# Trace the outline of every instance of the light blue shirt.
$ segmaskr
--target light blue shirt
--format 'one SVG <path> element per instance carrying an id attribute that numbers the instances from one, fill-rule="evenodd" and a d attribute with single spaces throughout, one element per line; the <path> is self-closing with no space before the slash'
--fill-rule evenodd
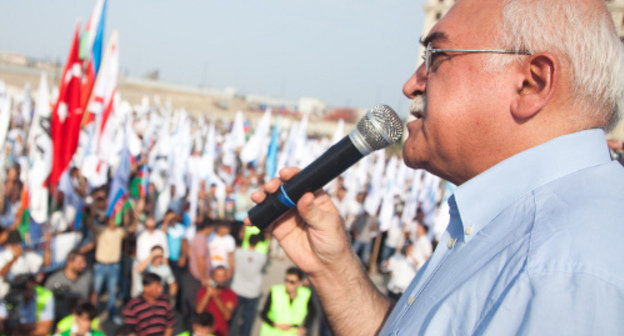
<path id="1" fill-rule="evenodd" d="M 624 335 L 624 184 L 624 167 L 611 160 L 603 130 L 589 130 L 560 137 L 516 155 L 496 165 L 460 186 L 449 200 L 451 220 L 430 260 L 423 266 L 393 310 L 379 335 L 516 335 Z"/>

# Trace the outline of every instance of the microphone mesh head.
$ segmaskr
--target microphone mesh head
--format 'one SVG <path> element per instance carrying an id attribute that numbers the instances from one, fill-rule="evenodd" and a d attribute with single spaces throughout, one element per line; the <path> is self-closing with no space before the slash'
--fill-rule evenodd
<path id="1" fill-rule="evenodd" d="M 402 138 L 404 127 L 401 120 L 393 109 L 386 105 L 378 105 L 369 110 L 365 116 L 357 123 L 357 130 L 362 136 L 364 140 L 373 151 L 389 146 Z"/>

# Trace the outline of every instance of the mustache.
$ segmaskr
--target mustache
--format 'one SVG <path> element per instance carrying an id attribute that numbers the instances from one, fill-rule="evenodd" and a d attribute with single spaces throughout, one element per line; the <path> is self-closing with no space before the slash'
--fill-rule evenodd
<path id="1" fill-rule="evenodd" d="M 418 95 L 411 100 L 409 106 L 409 112 L 413 114 L 420 113 L 424 113 L 426 110 L 427 103 L 424 95 Z"/>

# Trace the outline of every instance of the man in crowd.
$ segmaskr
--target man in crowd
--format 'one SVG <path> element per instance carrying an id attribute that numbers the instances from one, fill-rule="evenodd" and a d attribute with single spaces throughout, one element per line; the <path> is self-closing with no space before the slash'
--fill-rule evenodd
<path id="1" fill-rule="evenodd" d="M 142 278 L 143 289 L 141 294 L 127 303 L 123 311 L 124 321 L 127 325 L 133 326 L 139 336 L 160 335 L 171 336 L 173 333 L 173 329 L 175 322 L 175 316 L 166 296 L 162 295 L 163 287 L 161 283 L 161 279 L 158 275 L 151 273 L 145 273 Z"/>
<path id="2" fill-rule="evenodd" d="M 183 287 L 183 298 L 182 313 L 185 318 L 185 326 L 190 327 L 190 315 L 195 311 L 197 295 L 202 286 L 208 286 L 210 281 L 211 267 L 209 248 L 207 242 L 207 237 L 213 231 L 212 222 L 208 218 L 203 221 L 196 224 L 196 230 L 195 234 L 191 236 L 189 246 L 188 258 L 189 270 L 184 276 Z"/>
<path id="3" fill-rule="evenodd" d="M 353 248 L 355 252 L 360 258 L 363 264 L 368 266 L 372 247 L 372 243 L 375 238 L 378 224 L 377 217 L 368 213 L 364 207 L 364 203 L 366 199 L 366 192 L 360 192 L 357 196 L 357 201 L 360 206 L 359 212 L 355 218 L 351 230 L 353 241 Z"/>
<path id="4" fill-rule="evenodd" d="M 411 100 L 410 110 L 415 119 L 408 123 L 409 136 L 403 146 L 404 162 L 412 168 L 423 168 L 459 186 L 449 200 L 450 222 L 435 251 L 395 306 L 375 288 L 351 252 L 339 213 L 325 193 L 307 193 L 297 202 L 297 208 L 274 223 L 273 234 L 296 264 L 304 269 L 319 294 L 325 312 L 336 335 L 369 334 L 624 334 L 624 282 L 624 266 L 619 259 L 624 250 L 618 239 L 624 234 L 624 168 L 609 157 L 604 130 L 614 125 L 624 105 L 624 50 L 603 0 L 458 0 L 422 41 L 426 49 L 423 62 L 402 89 Z M 258 203 L 298 172 L 288 168 L 252 197 Z"/>
<path id="5" fill-rule="evenodd" d="M 104 284 L 107 283 L 107 292 L 108 296 L 107 303 L 107 308 L 109 319 L 119 319 L 115 305 L 115 300 L 117 297 L 117 290 L 121 273 L 122 244 L 125 237 L 129 234 L 133 234 L 139 221 L 135 220 L 133 225 L 126 230 L 122 227 L 115 224 L 115 218 L 110 216 L 106 227 L 102 228 L 90 224 L 92 229 L 96 235 L 96 244 L 94 274 L 94 290 L 90 299 L 93 305 L 97 305 L 98 300 L 98 296 Z"/>
<path id="6" fill-rule="evenodd" d="M 262 271 L 267 261 L 267 255 L 256 250 L 257 244 L 265 238 L 262 235 L 259 234 L 249 237 L 249 249 L 237 248 L 234 254 L 234 262 L 237 266 L 236 270 L 233 277 L 231 288 L 236 293 L 238 305 L 232 323 L 232 328 L 233 334 L 244 336 L 249 336 L 252 328 L 261 294 L 262 276 Z"/>
<path id="7" fill-rule="evenodd" d="M 395 301 L 398 301 L 403 292 L 405 291 L 416 274 L 417 268 L 413 261 L 413 244 L 409 243 L 405 244 L 400 252 L 393 255 L 387 260 L 386 260 L 382 266 L 382 271 L 390 273 L 387 285 L 388 292 L 388 296 Z"/>
<path id="8" fill-rule="evenodd" d="M 150 255 L 147 259 L 138 264 L 137 269 L 138 274 L 149 273 L 157 274 L 162 279 L 162 285 L 167 285 L 168 289 L 168 293 L 171 299 L 175 299 L 178 289 L 176 280 L 171 269 L 164 259 L 164 249 L 158 245 L 152 248 Z M 139 284 L 139 291 L 142 291 L 142 286 Z"/>
<path id="9" fill-rule="evenodd" d="M 21 275 L 12 280 L 11 289 L 7 295 L 0 302 L 0 333 L 10 335 L 17 335 L 40 336 L 48 335 L 51 331 L 54 323 L 55 315 L 55 301 L 53 293 L 49 290 L 37 284 L 34 277 L 27 275 Z"/>
<path id="10" fill-rule="evenodd" d="M 228 336 L 228 324 L 237 305 L 237 299 L 236 294 L 231 289 L 227 287 L 227 279 L 228 281 L 227 271 L 224 266 L 217 266 L 212 273 L 212 283 L 207 286 L 203 286 L 198 293 L 197 297 L 196 314 L 206 312 L 210 313 L 214 318 L 214 332 L 216 336 Z"/>
<path id="11" fill-rule="evenodd" d="M 71 313 L 73 305 L 80 300 L 90 300 L 93 286 L 93 277 L 91 271 L 87 270 L 87 263 L 84 255 L 73 249 L 68 255 L 66 264 L 64 268 L 54 273 L 48 277 L 45 283 L 45 287 L 53 292 L 55 296 L 57 306 L 56 311 L 58 316 L 65 316 Z"/>
<path id="12" fill-rule="evenodd" d="M 311 290 L 303 285 L 304 275 L 303 271 L 296 267 L 291 267 L 286 272 L 285 283 L 272 286 L 265 302 L 261 315 L 263 321 L 260 336 L 277 335 L 306 335 L 314 319 L 315 313 L 311 298 Z"/>
<path id="13" fill-rule="evenodd" d="M 186 230 L 185 226 L 182 224 L 181 217 L 170 210 L 164 215 L 162 226 L 162 230 L 166 233 L 169 252 L 169 259 L 165 259 L 175 278 L 176 285 L 182 283 L 182 276 L 186 268 L 187 255 L 183 253 L 184 237 Z M 175 301 L 178 308 L 181 300 L 180 291 L 177 291 L 175 296 L 173 298 Z"/>
<path id="14" fill-rule="evenodd" d="M 214 317 L 209 313 L 203 312 L 205 313 L 196 314 L 192 319 L 192 332 L 187 331 L 179 334 L 176 336 L 212 336 L 214 328 Z"/>
<path id="15" fill-rule="evenodd" d="M 227 270 L 228 278 L 231 278 L 235 266 L 234 259 L 234 253 L 236 246 L 235 240 L 230 234 L 230 223 L 221 219 L 217 224 L 216 232 L 213 232 L 209 237 L 208 241 L 210 248 L 211 267 L 214 269 L 218 266 L 223 266 Z"/>
<path id="16" fill-rule="evenodd" d="M 135 265 L 137 265 L 148 258 L 150 256 L 151 250 L 154 246 L 161 246 L 164 251 L 165 258 L 168 258 L 168 249 L 166 233 L 161 230 L 158 230 L 156 221 L 153 216 L 148 216 L 145 221 L 145 230 L 138 235 L 136 243 L 136 260 Z M 132 295 L 135 296 L 140 293 L 139 286 L 141 280 L 139 274 L 133 271 L 133 278 Z"/>
<path id="17" fill-rule="evenodd" d="M 95 306 L 85 301 L 75 306 L 72 314 L 62 319 L 57 325 L 57 334 L 64 336 L 80 336 L 84 335 L 97 336 L 103 336 L 104 334 L 99 328 L 99 319 L 96 317 L 97 311 Z"/>
<path id="18" fill-rule="evenodd" d="M 44 258 L 36 252 L 25 250 L 23 247 L 21 236 L 17 230 L 8 231 L 0 228 L 0 235 L 6 235 L 6 240 L 4 243 L 4 249 L 0 251 L 0 277 L 5 279 L 11 281 L 16 277 L 22 275 L 36 275 L 44 264 Z M 49 262 L 49 249 L 47 252 Z"/>
<path id="19" fill-rule="evenodd" d="M 416 239 L 413 245 L 413 249 L 411 253 L 407 254 L 408 257 L 417 269 L 420 269 L 430 257 L 432 253 L 432 245 L 427 235 L 428 231 L 428 227 L 422 223 L 418 223 L 416 229 Z"/>

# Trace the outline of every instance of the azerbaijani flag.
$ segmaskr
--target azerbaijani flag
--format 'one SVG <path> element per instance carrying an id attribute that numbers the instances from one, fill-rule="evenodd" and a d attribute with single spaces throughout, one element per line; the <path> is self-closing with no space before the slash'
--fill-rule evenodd
<path id="1" fill-rule="evenodd" d="M 132 180 L 130 184 L 130 193 L 131 197 L 135 198 L 144 197 L 148 194 L 149 174 L 148 168 L 146 164 L 145 164 L 141 166 L 141 169 L 137 173 L 137 174 Z"/>
<path id="2" fill-rule="evenodd" d="M 123 218 L 123 212 L 130 207 L 128 200 L 128 188 L 129 176 L 131 171 L 130 156 L 126 140 L 124 138 L 124 145 L 120 154 L 120 163 L 113 178 L 109 192 L 107 216 L 109 218 L 114 217 L 117 225 L 121 225 Z"/>

